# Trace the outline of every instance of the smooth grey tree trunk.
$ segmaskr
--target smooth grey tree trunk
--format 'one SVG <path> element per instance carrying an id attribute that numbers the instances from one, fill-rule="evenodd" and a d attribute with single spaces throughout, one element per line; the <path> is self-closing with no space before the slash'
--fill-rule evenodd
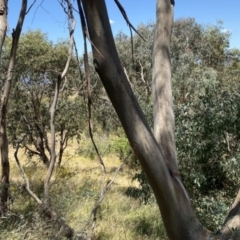
<path id="1" fill-rule="evenodd" d="M 120 120 L 131 145 L 137 156 L 142 166 L 155 195 L 169 239 L 174 240 L 191 240 L 206 239 L 208 233 L 201 225 L 195 216 L 185 190 L 179 178 L 176 178 L 167 164 L 159 145 L 150 129 L 128 81 L 120 62 L 116 49 L 111 30 L 108 16 L 104 0 L 82 0 L 90 37 L 93 44 L 92 48 L 93 54 L 93 64 L 100 77 Z"/>
<path id="2" fill-rule="evenodd" d="M 175 126 L 172 95 L 171 73 L 170 50 L 171 35 L 173 22 L 173 6 L 169 0 L 167 1 L 157 1 L 156 10 L 156 20 L 155 35 L 153 53 L 153 74 L 152 89 L 153 99 L 154 131 L 154 135 L 156 139 L 159 144 L 164 156 L 166 163 L 171 169 L 174 173 L 178 173 L 177 158 L 177 154 L 175 140 Z"/>

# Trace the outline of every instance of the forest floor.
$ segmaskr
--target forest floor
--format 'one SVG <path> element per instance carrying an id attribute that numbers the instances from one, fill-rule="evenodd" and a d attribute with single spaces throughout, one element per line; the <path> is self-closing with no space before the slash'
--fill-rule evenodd
<path id="1" fill-rule="evenodd" d="M 89 142 L 85 141 L 81 141 L 81 146 L 75 141 L 70 141 L 67 149 L 66 149 L 61 167 L 55 169 L 51 182 L 51 202 L 53 207 L 66 222 L 70 226 L 77 232 L 81 232 L 84 228 L 84 233 L 88 238 L 91 234 L 93 225 L 93 218 L 90 214 L 96 203 L 99 199 L 103 187 L 111 181 L 122 161 L 117 156 L 117 154 L 106 154 L 103 158 L 106 168 L 106 175 L 104 176 L 97 156 L 92 155 L 89 149 Z M 166 239 L 164 230 L 156 203 L 153 200 L 146 204 L 141 203 L 138 199 L 127 196 L 126 192 L 129 187 L 138 187 L 138 183 L 131 180 L 136 171 L 129 167 L 128 164 L 124 164 L 117 175 L 109 190 L 106 194 L 97 212 L 97 221 L 92 235 L 92 239 L 131 240 L 139 240 L 143 239 L 154 240 L 162 240 Z M 60 234 L 52 225 L 52 223 L 41 215 L 39 207 L 35 200 L 27 193 L 24 187 L 24 180 L 14 158 L 14 150 L 10 149 L 11 178 L 10 190 L 11 198 L 9 202 L 9 212 L 7 216 L 0 219 L 0 240 L 37 239 L 45 240 L 50 239 L 63 239 Z M 46 173 L 46 168 L 38 159 L 34 158 L 29 159 L 23 151 L 20 151 L 19 158 L 29 179 L 32 190 L 41 200 L 43 196 L 43 183 Z M 80 154 L 79 150 L 79 146 L 83 149 L 88 149 L 87 154 Z"/>

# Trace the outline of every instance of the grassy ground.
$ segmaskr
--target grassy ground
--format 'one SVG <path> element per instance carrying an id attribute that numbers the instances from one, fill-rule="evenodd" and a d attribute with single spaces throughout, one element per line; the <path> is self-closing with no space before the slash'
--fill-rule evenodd
<path id="1" fill-rule="evenodd" d="M 93 220 L 90 218 L 88 224 L 86 223 L 90 213 L 96 202 L 99 198 L 103 182 L 103 174 L 99 163 L 96 157 L 89 148 L 89 142 L 83 140 L 80 146 L 76 141 L 71 142 L 64 156 L 62 167 L 55 170 L 51 183 L 51 200 L 52 204 L 57 211 L 76 232 L 80 232 L 85 225 L 84 233 L 88 236 L 91 234 Z M 98 211 L 96 226 L 94 230 L 93 239 L 108 239 L 119 240 L 123 239 L 132 240 L 150 239 L 154 240 L 159 239 L 161 240 L 166 239 L 164 231 L 159 215 L 158 208 L 154 202 L 145 205 L 140 203 L 138 199 L 129 198 L 126 194 L 127 187 L 136 187 L 137 183 L 132 181 L 132 177 L 135 172 L 126 165 L 124 165 L 105 197 Z M 23 179 L 13 157 L 13 149 L 10 153 L 11 163 L 11 196 L 10 211 L 8 215 L 0 220 L 0 239 L 59 239 L 63 239 L 49 221 L 40 214 L 39 208 L 35 201 L 30 197 L 23 187 L 24 183 Z M 33 190 L 41 199 L 43 195 L 43 182 L 46 171 L 45 167 L 36 159 L 28 160 L 23 152 L 20 152 L 19 157 L 23 164 L 30 181 Z M 117 168 L 121 163 L 116 152 L 113 154 L 108 154 L 103 157 L 106 166 L 107 172 L 105 183 L 109 182 L 112 178 Z M 106 143 L 108 139 L 103 143 L 101 138 L 97 141 L 103 148 L 112 147 Z M 78 152 L 79 147 L 86 150 L 84 155 L 82 150 L 80 155 Z"/>

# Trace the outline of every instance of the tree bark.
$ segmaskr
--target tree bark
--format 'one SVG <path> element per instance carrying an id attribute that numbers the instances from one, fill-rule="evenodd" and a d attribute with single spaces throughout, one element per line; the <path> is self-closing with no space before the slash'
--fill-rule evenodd
<path id="1" fill-rule="evenodd" d="M 61 75 L 59 75 L 56 83 L 54 97 L 50 110 L 50 120 L 51 138 L 51 155 L 50 162 L 46 176 L 44 183 L 44 195 L 46 208 L 50 206 L 49 197 L 49 185 L 52 174 L 54 169 L 56 159 L 56 155 L 55 144 L 56 146 L 55 138 L 56 140 L 55 131 L 55 119 L 56 109 L 58 101 L 59 92 L 60 86 L 62 80 Z"/>
<path id="2" fill-rule="evenodd" d="M 229 239 L 236 240 L 240 239 L 240 189 L 239 191 L 236 198 L 228 215 L 221 231 L 221 238 L 222 240 Z"/>
<path id="3" fill-rule="evenodd" d="M 172 95 L 171 76 L 170 47 L 171 36 L 173 21 L 173 6 L 169 0 L 158 0 L 156 8 L 156 20 L 155 35 L 153 53 L 153 76 L 152 87 L 153 99 L 154 131 L 154 135 L 161 148 L 165 160 L 167 164 L 175 174 L 178 172 L 177 161 L 177 154 L 175 140 L 175 126 Z"/>
<path id="4" fill-rule="evenodd" d="M 206 239 L 208 233 L 201 225 L 195 216 L 185 190 L 180 180 L 173 175 L 170 168 L 166 163 L 161 150 L 149 127 L 145 118 L 128 82 L 117 53 L 112 34 L 109 22 L 109 18 L 107 12 L 104 0 L 82 0 L 84 10 L 91 40 L 95 68 L 99 75 L 116 111 L 131 145 L 141 164 L 155 195 L 169 239 L 172 240 L 191 240 Z"/>
<path id="5" fill-rule="evenodd" d="M 15 65 L 17 48 L 25 16 L 27 7 L 27 0 L 22 0 L 22 5 L 21 10 L 16 28 L 12 34 L 13 39 L 8 69 L 6 82 L 5 82 L 1 99 L 0 114 L 0 141 L 1 161 L 2 171 L 1 180 L 1 184 L 0 207 L 0 211 L 2 214 L 7 211 L 7 206 L 9 183 L 9 178 L 10 170 L 8 154 L 8 141 L 6 127 L 6 118 L 8 102 L 9 97 L 12 83 L 12 79 Z"/>
<path id="6" fill-rule="evenodd" d="M 56 159 L 56 152 L 55 148 L 56 144 L 55 139 L 56 139 L 55 126 L 55 118 L 59 95 L 61 82 L 65 77 L 68 71 L 70 63 L 72 56 L 74 42 L 73 33 L 74 35 L 75 24 L 75 20 L 73 16 L 73 12 L 72 5 L 69 0 L 66 0 L 68 7 L 68 14 L 69 20 L 71 23 L 70 36 L 70 40 L 67 59 L 65 66 L 61 74 L 58 75 L 58 78 L 56 82 L 55 91 L 53 101 L 50 110 L 50 118 L 51 140 L 51 148 L 50 146 L 51 151 L 50 156 L 51 154 L 50 161 L 50 162 L 44 183 L 44 201 L 47 208 L 51 207 L 50 206 L 49 187 L 50 180 L 54 170 Z"/>
<path id="7" fill-rule="evenodd" d="M 65 132 L 64 129 L 65 131 L 65 126 L 63 125 L 61 126 L 60 135 L 59 147 L 58 162 L 58 167 L 60 167 L 62 162 L 62 159 L 64 151 L 66 148 L 68 144 L 68 138 L 69 140 L 68 131 Z"/>
<path id="8" fill-rule="evenodd" d="M 6 0 L 0 0 L 0 63 L 1 61 L 1 57 L 2 49 L 4 42 L 6 34 L 7 28 L 7 13 L 8 1 Z"/>

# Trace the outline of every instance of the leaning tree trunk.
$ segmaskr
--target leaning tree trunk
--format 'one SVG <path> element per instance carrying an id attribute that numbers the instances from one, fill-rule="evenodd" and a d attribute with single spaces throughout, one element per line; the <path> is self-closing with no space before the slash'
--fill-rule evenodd
<path id="1" fill-rule="evenodd" d="M 0 212 L 3 214 L 7 209 L 8 192 L 9 186 L 9 176 L 10 170 L 8 154 L 8 142 L 6 126 L 6 118 L 8 102 L 12 81 L 15 64 L 17 48 L 19 39 L 21 32 L 26 12 L 27 6 L 27 0 L 22 0 L 22 5 L 20 14 L 17 25 L 15 30 L 13 30 L 12 37 L 13 37 L 12 41 L 12 45 L 9 63 L 6 81 L 5 82 L 1 99 L 0 112 L 0 140 L 1 162 L 2 171 L 1 180 L 1 186 L 0 201 Z"/>
<path id="2" fill-rule="evenodd" d="M 170 166 L 167 165 L 161 150 L 149 127 L 140 107 L 133 93 L 120 62 L 116 49 L 112 34 L 108 16 L 104 0 L 82 0 L 84 10 L 88 27 L 89 34 L 91 39 L 95 70 L 97 71 L 116 111 L 120 120 L 131 145 L 137 156 L 141 164 L 155 195 L 169 239 L 174 240 L 191 240 L 206 239 L 207 232 L 198 221 L 195 216 L 185 190 L 178 176 L 176 177 Z"/>

